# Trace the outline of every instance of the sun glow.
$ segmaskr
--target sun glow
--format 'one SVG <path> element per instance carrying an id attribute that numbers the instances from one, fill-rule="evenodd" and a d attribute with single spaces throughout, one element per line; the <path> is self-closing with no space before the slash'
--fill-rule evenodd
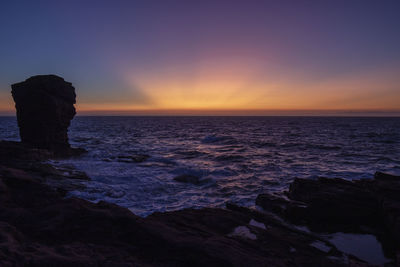
<path id="1" fill-rule="evenodd" d="M 150 101 L 145 105 L 131 107 L 138 109 L 181 110 L 277 110 L 315 109 L 322 110 L 347 109 L 351 110 L 366 109 L 399 110 L 400 95 L 396 92 L 397 84 L 392 81 L 397 81 L 395 73 L 384 74 L 380 73 L 365 73 L 337 79 L 323 79 L 312 81 L 297 80 L 295 76 L 284 79 L 274 73 L 267 75 L 261 76 L 262 70 L 259 64 L 254 64 L 251 68 L 249 64 L 235 65 L 231 64 L 220 66 L 214 64 L 212 67 L 208 65 L 198 69 L 189 75 L 180 76 L 178 72 L 160 72 L 154 71 L 150 74 L 136 75 L 129 74 L 125 76 L 128 83 L 140 89 Z M 379 87 L 384 89 L 376 91 Z"/>

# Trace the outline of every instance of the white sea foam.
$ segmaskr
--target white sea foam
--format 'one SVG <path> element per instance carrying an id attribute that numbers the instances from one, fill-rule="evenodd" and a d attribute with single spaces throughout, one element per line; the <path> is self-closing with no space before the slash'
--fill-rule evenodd
<path id="1" fill-rule="evenodd" d="M 231 234 L 228 235 L 231 236 L 245 238 L 253 240 L 256 240 L 257 238 L 257 236 L 255 234 L 251 233 L 248 227 L 244 226 L 239 226 L 235 228 Z"/>
<path id="2" fill-rule="evenodd" d="M 251 219 L 249 223 L 249 225 L 260 228 L 265 230 L 266 228 L 265 224 L 263 223 L 261 223 L 253 219 Z"/>
<path id="3" fill-rule="evenodd" d="M 227 201 L 246 206 L 254 206 L 256 195 L 265 192 L 283 192 L 294 177 L 307 178 L 320 176 L 331 177 L 341 177 L 349 179 L 368 178 L 377 170 L 400 174 L 400 150 L 396 149 L 400 143 L 400 118 L 328 118 L 306 117 L 302 118 L 290 117 L 75 117 L 69 130 L 69 138 L 72 145 L 85 148 L 90 152 L 79 158 L 63 160 L 58 164 L 70 164 L 87 173 L 93 180 L 87 183 L 87 190 L 73 192 L 70 194 L 96 202 L 104 200 L 124 206 L 143 217 L 156 211 L 166 211 L 194 207 L 224 207 Z M 0 139 L 18 140 L 18 129 L 15 117 L 0 117 Z M 196 185 L 177 182 L 172 179 L 179 174 L 194 175 L 207 182 Z M 118 157 L 134 156 L 145 155 L 151 156 L 143 162 L 120 162 Z"/>

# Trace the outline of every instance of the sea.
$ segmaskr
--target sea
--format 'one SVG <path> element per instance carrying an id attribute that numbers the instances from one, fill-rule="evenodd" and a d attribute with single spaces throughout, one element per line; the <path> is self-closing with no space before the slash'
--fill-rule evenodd
<path id="1" fill-rule="evenodd" d="M 69 139 L 72 146 L 85 148 L 89 153 L 77 158 L 50 161 L 57 166 L 71 166 L 88 174 L 92 180 L 83 183 L 85 187 L 69 193 L 69 196 L 75 196 L 95 202 L 102 200 L 114 203 L 128 208 L 137 215 L 146 216 L 152 213 L 178 210 L 186 208 L 217 207 L 224 207 L 227 202 L 232 202 L 243 206 L 254 207 L 257 195 L 266 192 L 282 194 L 289 188 L 289 184 L 297 177 L 309 179 L 320 177 L 338 177 L 346 179 L 371 179 L 376 171 L 380 171 L 400 175 L 400 118 L 391 117 L 210 117 L 168 117 L 92 116 L 88 117 L 78 116 L 73 119 L 69 132 Z M 19 140 L 18 126 L 15 117 L 0 117 L 0 140 Z M 180 175 L 190 175 L 198 178 L 199 182 L 194 184 L 177 181 L 174 178 Z"/>

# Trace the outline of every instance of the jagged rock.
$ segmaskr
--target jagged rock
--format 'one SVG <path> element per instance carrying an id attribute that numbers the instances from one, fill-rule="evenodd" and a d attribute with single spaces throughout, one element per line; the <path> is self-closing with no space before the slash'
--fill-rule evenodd
<path id="1" fill-rule="evenodd" d="M 376 172 L 374 176 L 374 177 L 376 180 L 387 181 L 400 181 L 400 176 L 398 176 L 390 174 L 380 172 Z"/>
<path id="2" fill-rule="evenodd" d="M 16 104 L 17 116 L 21 140 L 23 143 L 31 145 L 38 148 L 53 150 L 68 150 L 70 147 L 67 132 L 70 122 L 76 113 L 74 105 L 76 101 L 75 89 L 71 83 L 64 81 L 64 79 L 55 75 L 40 75 L 31 77 L 23 82 L 17 83 L 12 85 L 12 95 Z"/>
<path id="3" fill-rule="evenodd" d="M 80 190 L 84 190 L 86 186 L 82 182 L 90 179 L 85 172 L 80 171 L 74 168 L 74 166 L 67 166 L 65 165 L 57 167 L 42 161 L 49 159 L 54 158 L 54 152 L 44 149 L 34 148 L 21 142 L 5 141 L 0 141 L 0 175 L 17 176 L 15 177 L 25 176 L 29 173 L 30 177 L 38 181 L 48 184 L 54 189 L 66 195 L 67 191 Z M 73 153 L 80 150 L 71 148 L 66 152 Z"/>
<path id="4" fill-rule="evenodd" d="M 304 203 L 292 200 L 289 200 L 283 197 L 277 195 L 265 193 L 257 196 L 256 201 L 256 205 L 260 206 L 265 210 L 279 215 L 291 220 L 291 222 L 299 224 L 304 223 L 304 220 L 307 220 L 307 217 L 304 217 L 307 211 L 307 207 Z"/>
<path id="5" fill-rule="evenodd" d="M 288 199 L 274 195 L 262 194 L 257 197 L 256 204 L 283 217 L 292 223 L 306 225 L 313 231 L 322 232 L 346 232 L 374 234 L 382 243 L 384 249 L 389 254 L 393 254 L 393 251 L 399 250 L 400 238 L 400 180 L 398 176 L 377 172 L 373 179 L 366 179 L 350 181 L 339 179 L 320 178 L 316 180 L 306 179 L 295 179 L 291 185 L 287 194 Z"/>
<path id="6" fill-rule="evenodd" d="M 261 223 L 268 224 L 268 228 L 260 228 L 252 224 L 254 211 L 243 208 L 243 212 L 209 208 L 199 210 L 189 209 L 174 212 L 156 213 L 144 218 L 137 217 L 127 209 L 102 201 L 96 204 L 78 198 L 63 198 L 62 192 L 55 191 L 31 177 L 30 172 L 16 171 L 0 174 L 0 234 L 0 262 L 5 266 L 173 266 L 347 266 L 342 261 L 329 258 L 333 256 L 341 257 L 342 253 L 335 251 L 327 253 L 311 246 L 317 239 L 309 235 L 288 229 L 269 216 L 259 214 L 256 220 Z M 238 228 L 246 229 L 249 238 L 232 234 Z M 296 248 L 296 253 L 291 252 L 291 248 Z"/>
<path id="7" fill-rule="evenodd" d="M 278 214 L 282 215 L 288 208 L 288 206 L 292 203 L 289 201 L 284 199 L 284 198 L 271 194 L 265 193 L 257 196 L 256 201 L 256 205 L 260 206 L 261 207 L 265 210 Z"/>
<path id="8" fill-rule="evenodd" d="M 71 148 L 63 150 L 53 151 L 45 149 L 36 148 L 24 143 L 12 141 L 8 141 L 0 140 L 0 163 L 6 164 L 17 168 L 26 169 L 38 168 L 42 165 L 41 161 L 50 159 L 81 155 L 81 154 L 86 152 L 86 150 L 81 148 Z"/>
<path id="9" fill-rule="evenodd" d="M 0 162 L 10 162 L 10 164 L 14 164 L 20 161 L 26 162 L 27 161 L 38 161 L 47 159 L 53 156 L 53 152 L 43 149 L 33 148 L 27 145 L 20 142 L 8 141 L 0 140 Z"/>
<path id="10" fill-rule="evenodd" d="M 378 223 L 379 213 L 379 201 L 369 189 L 361 183 L 339 179 L 333 179 L 321 178 L 317 180 L 305 179 L 295 179 L 290 186 L 288 195 L 290 199 L 306 203 L 306 208 L 297 211 L 300 217 L 311 222 L 316 222 L 315 226 L 322 227 L 326 227 L 334 225 L 345 226 L 350 229 L 353 227 L 360 227 L 361 225 L 374 226 Z"/>

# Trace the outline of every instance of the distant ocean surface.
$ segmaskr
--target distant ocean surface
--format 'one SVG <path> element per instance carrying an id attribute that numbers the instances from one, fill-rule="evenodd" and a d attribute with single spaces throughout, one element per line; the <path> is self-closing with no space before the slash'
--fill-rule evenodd
<path id="1" fill-rule="evenodd" d="M 244 206 L 254 206 L 256 195 L 265 192 L 281 192 L 288 189 L 289 183 L 296 177 L 314 179 L 319 176 L 352 179 L 372 178 L 376 170 L 400 175 L 400 118 L 301 117 L 75 117 L 69 130 L 70 142 L 73 146 L 86 148 L 90 153 L 80 158 L 52 162 L 61 165 L 74 165 L 77 169 L 85 171 L 93 180 L 85 183 L 87 188 L 81 191 L 75 191 L 70 194 L 96 202 L 102 199 L 128 208 L 137 215 L 145 216 L 156 211 L 162 212 L 192 207 L 223 207 L 228 200 Z M 0 139 L 9 140 L 19 140 L 18 129 L 15 117 L 0 117 Z M 181 174 L 187 174 L 199 177 L 203 182 L 199 185 L 177 182 L 173 178 Z M 142 163 L 124 162 L 131 156 L 144 154 L 150 157 Z"/>

